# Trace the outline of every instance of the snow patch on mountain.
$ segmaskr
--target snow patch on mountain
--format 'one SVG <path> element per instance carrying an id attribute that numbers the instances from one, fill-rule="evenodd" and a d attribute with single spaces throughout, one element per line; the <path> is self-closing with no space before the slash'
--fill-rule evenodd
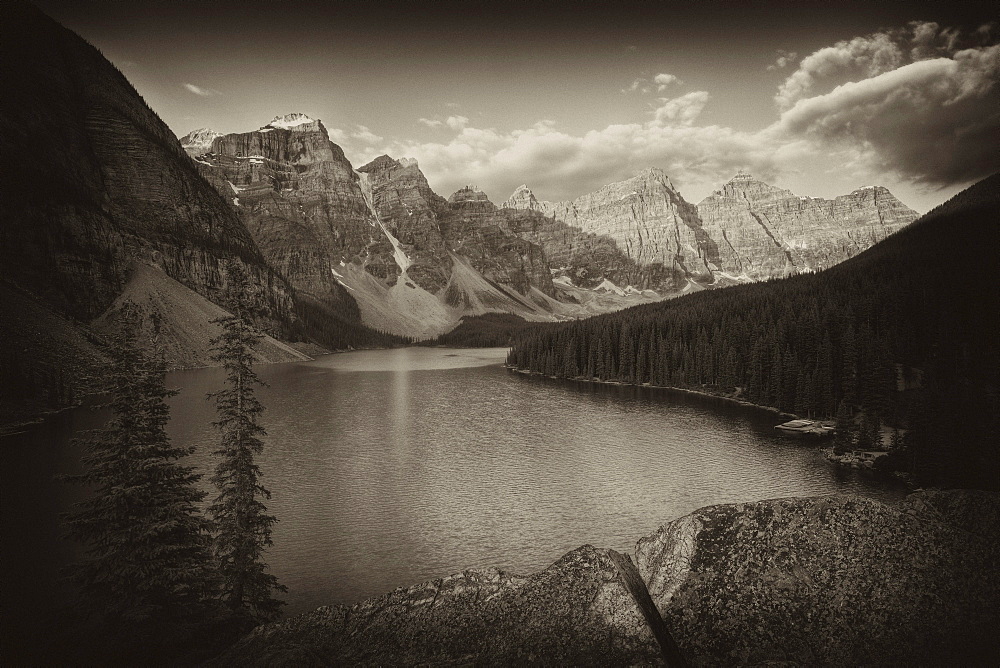
<path id="1" fill-rule="evenodd" d="M 276 116 L 271 122 L 264 126 L 264 128 L 281 129 L 288 129 L 297 128 L 302 125 L 316 122 L 316 120 L 302 113 L 292 113 L 281 116 Z"/>

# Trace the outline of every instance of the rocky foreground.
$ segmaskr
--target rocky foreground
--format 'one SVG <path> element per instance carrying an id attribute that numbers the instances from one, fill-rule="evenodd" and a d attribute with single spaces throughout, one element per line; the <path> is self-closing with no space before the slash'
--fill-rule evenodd
<path id="1" fill-rule="evenodd" d="M 755 665 L 962 664 L 997 661 L 1000 651 L 996 630 L 1000 625 L 1000 496 L 984 492 L 914 492 L 899 508 L 866 499 L 841 496 L 784 499 L 708 507 L 668 523 L 638 543 L 634 560 L 610 550 L 583 545 L 540 572 L 524 577 L 492 569 L 469 571 L 395 591 L 351 606 L 329 606 L 277 623 L 261 626 L 213 663 L 217 665 L 582 664 Z"/>

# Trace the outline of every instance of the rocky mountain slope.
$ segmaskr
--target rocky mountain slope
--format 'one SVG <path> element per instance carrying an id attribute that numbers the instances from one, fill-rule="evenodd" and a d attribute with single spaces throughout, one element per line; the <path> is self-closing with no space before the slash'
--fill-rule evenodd
<path id="1" fill-rule="evenodd" d="M 528 320 L 551 320 L 584 315 L 651 300 L 647 297 L 599 294 L 571 295 L 575 288 L 553 285 L 550 263 L 541 247 L 522 231 L 530 226 L 519 219 L 542 219 L 534 211 L 523 214 L 495 207 L 480 190 L 465 187 L 446 200 L 433 192 L 415 161 L 382 156 L 355 171 L 321 122 L 301 114 L 287 114 L 252 132 L 222 135 L 204 129 L 190 134 L 181 141 L 204 175 L 231 203 L 270 263 L 289 279 L 299 293 L 324 304 L 336 303 L 340 309 L 356 308 L 364 323 L 377 329 L 422 339 L 450 330 L 465 316 L 496 312 L 514 313 Z M 205 150 L 207 137 L 212 137 L 210 150 Z"/>
<path id="2" fill-rule="evenodd" d="M 190 132 L 179 140 L 181 145 L 188 154 L 192 156 L 196 156 L 207 152 L 211 150 L 212 143 L 215 138 L 222 135 L 208 128 L 202 128 Z"/>
<path id="3" fill-rule="evenodd" d="M 716 262 L 717 252 L 711 239 L 704 233 L 696 209 L 682 198 L 665 174 L 660 169 L 650 168 L 627 180 L 611 184 L 569 202 L 550 202 L 537 200 L 526 186 L 520 186 L 504 204 L 507 209 L 535 211 L 550 219 L 599 238 L 610 239 L 633 266 L 611 265 L 604 273 L 615 273 L 635 288 L 657 290 L 665 293 L 683 288 L 689 278 L 711 283 L 711 273 L 707 264 Z"/>
<path id="4" fill-rule="evenodd" d="M 789 191 L 768 185 L 742 172 L 696 206 L 706 234 L 715 241 L 716 252 L 712 268 L 721 275 L 757 280 L 828 268 L 863 251 L 916 219 L 918 214 L 904 205 L 884 187 L 869 186 L 832 200 L 798 196 Z"/>
<path id="5" fill-rule="evenodd" d="M 502 206 L 512 210 L 538 212 L 546 222 L 528 233 L 558 263 L 574 265 L 576 256 L 589 256 L 593 265 L 582 272 L 577 266 L 566 275 L 572 281 L 597 274 L 621 287 L 657 290 L 663 297 L 702 287 L 717 287 L 823 269 L 855 255 L 916 219 L 918 215 L 881 187 L 863 188 L 832 200 L 797 196 L 741 173 L 695 207 L 685 201 L 662 171 L 650 168 L 632 178 L 612 184 L 570 202 L 539 201 L 527 186 L 520 186 Z M 560 223 L 577 235 L 561 236 Z M 602 253 L 596 241 L 601 239 L 608 250 Z M 595 254 L 604 260 L 593 263 Z"/>
<path id="6" fill-rule="evenodd" d="M 353 301 L 332 271 L 341 262 L 367 256 L 367 249 L 382 240 L 364 200 L 356 175 L 340 148 L 331 142 L 322 123 L 298 114 L 291 114 L 251 132 L 221 135 L 209 131 L 205 136 L 214 135 L 210 152 L 195 158 L 200 171 L 230 203 L 230 210 L 243 222 L 269 262 L 293 285 L 298 293 L 318 303 L 341 310 L 358 310 Z M 200 145 L 196 137 L 193 143 L 181 144 L 188 151 Z"/>
<path id="7" fill-rule="evenodd" d="M 109 333 L 115 329 L 120 311 L 126 302 L 131 302 L 147 315 L 143 324 L 145 339 L 156 341 L 158 348 L 170 362 L 171 367 L 188 368 L 213 365 L 210 340 L 222 333 L 222 327 L 213 321 L 231 315 L 227 311 L 196 293 L 158 269 L 147 265 L 136 264 L 125 287 L 109 308 L 91 323 L 90 328 L 97 333 Z M 254 351 L 254 360 L 259 363 L 298 361 L 312 359 L 287 344 L 265 335 Z"/>
<path id="8" fill-rule="evenodd" d="M 777 500 L 707 507 L 668 523 L 637 543 L 634 560 L 610 550 L 584 546 L 567 554 L 543 571 L 524 577 L 492 569 L 472 570 L 397 591 L 350 606 L 331 606 L 259 628 L 213 663 L 217 665 L 390 665 L 469 664 L 679 665 L 678 657 L 692 665 L 879 665 L 995 662 L 1000 648 L 994 631 L 1000 619 L 995 603 L 1000 592 L 1000 496 L 984 492 L 915 492 L 898 508 L 860 498 L 840 496 Z"/>
<path id="9" fill-rule="evenodd" d="M 122 75 L 95 48 L 25 3 L 4 3 L 0 47 L 6 82 L 0 115 L 6 131 L 0 134 L 0 149 L 4 156 L 5 210 L 0 235 L 0 270 L 5 278 L 29 290 L 62 311 L 80 320 L 92 319 L 108 307 L 124 286 L 133 260 L 150 263 L 207 298 L 219 301 L 227 279 L 221 265 L 227 260 L 240 263 L 255 283 L 268 287 L 260 306 L 261 323 L 276 333 L 291 316 L 293 307 L 290 287 L 269 266 L 239 218 L 201 177 L 170 131 Z"/>
<path id="10" fill-rule="evenodd" d="M 177 284 L 167 291 L 172 298 L 151 300 L 161 308 L 175 308 L 178 312 L 160 313 L 164 322 L 219 315 L 227 304 L 227 284 L 231 268 L 240 267 L 254 287 L 253 316 L 257 324 L 272 335 L 291 340 L 309 340 L 332 347 L 394 342 L 361 326 L 354 302 L 325 304 L 321 312 L 270 264 L 233 205 L 205 180 L 177 140 L 124 77 L 97 49 L 26 3 L 12 2 L 0 5 L 0 57 L 6 93 L 0 98 L 0 150 L 3 154 L 4 207 L 0 236 L 0 277 L 11 287 L 0 292 L 2 317 L 12 322 L 19 303 L 30 302 L 29 311 L 60 321 L 49 334 L 60 334 L 61 345 L 50 336 L 21 339 L 17 364 L 0 367 L 0 385 L 13 389 L 3 400 L 34 406 L 40 401 L 60 406 L 71 392 L 49 390 L 55 379 L 79 390 L 88 389 L 83 368 L 49 352 L 49 348 L 80 349 L 80 340 L 99 346 L 102 338 L 86 325 L 112 307 L 137 279 L 135 273 L 152 267 Z M 203 341 L 195 350 L 170 349 L 173 366 L 205 361 Z M 273 348 L 261 358 L 273 361 L 289 359 L 290 351 Z M 211 330 L 208 320 L 181 326 L 204 332 Z M 212 133 L 201 132 L 190 139 L 203 144 Z M 4 332 L 4 344 L 17 337 Z"/>
<path id="11" fill-rule="evenodd" d="M 541 202 L 523 185 L 499 208 L 473 185 L 444 198 L 433 191 L 415 161 L 382 155 L 355 171 L 320 121 L 301 114 L 287 114 L 253 132 L 224 135 L 203 128 L 180 140 L 205 177 L 233 204 L 267 258 L 304 296 L 357 311 L 365 325 L 421 339 L 450 330 L 465 316 L 507 311 L 530 321 L 579 318 L 698 290 L 823 268 L 855 254 L 916 217 L 884 189 L 861 191 L 832 201 L 804 198 L 741 176 L 697 207 L 685 201 L 663 172 L 654 168 L 569 202 Z"/>

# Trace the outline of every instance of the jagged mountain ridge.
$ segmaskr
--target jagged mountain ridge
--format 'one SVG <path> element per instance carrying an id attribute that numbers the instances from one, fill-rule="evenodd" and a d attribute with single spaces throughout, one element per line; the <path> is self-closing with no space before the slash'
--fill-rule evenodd
<path id="1" fill-rule="evenodd" d="M 321 302 L 356 309 L 366 324 L 386 331 L 422 338 L 452 329 L 462 316 L 497 311 L 513 312 L 534 321 L 558 318 L 548 300 L 555 292 L 542 249 L 486 219 L 496 215 L 496 207 L 486 201 L 492 212 L 472 211 L 483 202 L 448 201 L 433 193 L 415 162 L 381 157 L 355 171 L 321 122 L 302 114 L 287 114 L 254 131 L 221 135 L 212 140 L 211 150 L 202 153 L 197 134 L 185 137 L 185 146 L 203 174 L 233 205 L 270 262 L 300 291 Z"/>
<path id="2" fill-rule="evenodd" d="M 707 265 L 717 257 L 717 250 L 703 230 L 696 209 L 684 200 L 661 169 L 649 168 L 627 180 L 610 184 L 569 202 L 539 201 L 526 186 L 520 186 L 504 204 L 506 208 L 537 211 L 547 217 L 587 233 L 611 239 L 617 246 L 641 271 L 635 273 L 628 284 L 641 289 L 654 289 L 665 293 L 682 288 L 688 278 L 711 282 L 711 273 Z"/>
<path id="3" fill-rule="evenodd" d="M 196 155 L 207 152 L 211 150 L 212 141 L 222 134 L 208 128 L 202 128 L 190 132 L 179 140 L 181 145 L 189 155 Z"/>
<path id="4" fill-rule="evenodd" d="M 203 170 L 248 218 L 248 226 L 271 260 L 291 277 L 294 263 L 331 290 L 331 277 L 351 292 L 366 324 L 419 337 L 440 333 L 455 325 L 461 316 L 501 310 L 543 320 L 581 317 L 702 289 L 822 269 L 861 251 L 917 217 L 883 188 L 864 189 L 831 201 L 800 197 L 742 174 L 697 206 L 686 202 L 662 170 L 652 168 L 566 203 L 541 201 L 524 185 L 498 208 L 476 187 L 462 188 L 447 200 L 432 190 L 416 161 L 382 155 L 356 170 L 357 184 L 352 183 L 342 150 L 330 141 L 323 123 L 302 114 L 287 114 L 253 132 L 217 137 L 209 154 L 197 155 L 203 130 L 186 137 L 186 148 L 204 165 L 223 169 L 231 193 L 211 170 Z M 267 222 L 255 222 L 263 195 L 274 203 L 296 199 L 302 191 L 302 164 L 323 162 L 322 153 L 335 154 L 342 167 L 329 181 L 312 185 L 314 196 L 341 188 L 359 213 L 362 198 L 369 215 L 367 236 L 356 225 L 365 215 L 344 216 L 343 205 L 329 210 L 325 227 L 345 230 L 337 244 L 306 243 L 310 224 L 297 220 L 295 208 L 267 206 Z M 310 264 L 277 257 L 273 247 L 284 242 L 316 255 Z M 289 153 L 275 148 L 283 132 L 312 136 L 314 141 Z M 394 290 L 403 274 L 415 293 Z M 470 267 L 478 276 L 472 285 L 462 279 Z M 332 262 L 330 273 L 322 272 L 321 265 Z M 279 219 L 295 222 L 287 228 Z"/>
<path id="5" fill-rule="evenodd" d="M 337 263 L 365 254 L 367 248 L 381 241 L 352 167 L 340 148 L 330 141 L 325 127 L 311 119 L 290 115 L 250 132 L 219 135 L 213 139 L 212 150 L 195 159 L 201 172 L 232 205 L 232 210 L 243 222 L 266 257 L 299 292 L 321 303 L 357 313 L 357 307 L 331 271 Z"/>
<path id="6" fill-rule="evenodd" d="M 831 200 L 798 196 L 787 190 L 775 187 L 755 179 L 749 173 L 742 172 L 697 205 L 706 233 L 716 241 L 718 253 L 714 262 L 715 271 L 723 275 L 756 280 L 828 268 L 863 251 L 916 219 L 918 214 L 904 205 L 882 186 L 867 186 Z"/>
<path id="7" fill-rule="evenodd" d="M 611 241 L 639 269 L 631 271 L 612 262 L 603 265 L 605 277 L 620 285 L 657 289 L 669 295 L 692 285 L 716 287 L 824 269 L 857 254 L 916 219 L 918 214 L 901 203 L 885 187 L 867 187 L 830 200 L 800 196 L 757 180 L 742 172 L 696 206 L 686 202 L 664 173 L 654 167 L 622 182 L 614 183 L 569 202 L 540 201 L 525 184 L 517 188 L 503 206 L 508 209 L 537 212 L 553 223 L 558 222 Z M 535 237 L 550 256 L 565 257 L 564 244 L 541 235 Z"/>

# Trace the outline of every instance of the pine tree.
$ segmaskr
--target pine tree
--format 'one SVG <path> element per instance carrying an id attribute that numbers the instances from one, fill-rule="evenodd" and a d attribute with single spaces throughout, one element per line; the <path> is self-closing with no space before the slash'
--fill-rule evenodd
<path id="1" fill-rule="evenodd" d="M 898 453 L 902 451 L 904 447 L 904 439 L 903 434 L 899 428 L 894 428 L 891 435 L 890 448 L 890 452 Z"/>
<path id="2" fill-rule="evenodd" d="M 247 297 L 248 283 L 238 267 L 234 264 L 229 270 L 231 283 L 230 292 L 236 315 L 214 320 L 223 326 L 223 332 L 212 340 L 214 360 L 224 367 L 227 375 L 225 388 L 210 395 L 215 401 L 219 419 L 214 424 L 222 434 L 221 448 L 214 453 L 219 459 L 212 480 L 219 493 L 210 509 L 215 525 L 214 551 L 219 570 L 223 579 L 223 597 L 235 615 L 248 621 L 265 621 L 276 618 L 283 602 L 274 598 L 273 591 L 288 591 L 267 568 L 263 558 L 264 549 L 272 545 L 271 529 L 277 518 L 268 514 L 263 500 L 270 499 L 270 493 L 260 482 L 261 471 L 253 459 L 262 452 L 265 430 L 257 421 L 264 408 L 255 395 L 255 386 L 263 384 L 252 368 L 254 347 L 262 337 L 246 319 L 249 312 Z"/>
<path id="3" fill-rule="evenodd" d="M 109 373 L 112 420 L 85 440 L 84 472 L 68 479 L 95 489 L 92 496 L 79 504 L 79 510 L 67 517 L 68 535 L 84 543 L 87 557 L 72 570 L 88 607 L 107 628 L 134 643 L 146 643 L 152 635 L 160 641 L 187 628 L 191 629 L 211 614 L 217 583 L 211 561 L 209 521 L 200 514 L 199 505 L 206 495 L 195 487 L 201 476 L 179 462 L 194 449 L 172 445 L 164 429 L 170 415 L 165 399 L 177 393 L 165 387 L 165 364 L 162 357 L 149 354 L 140 346 L 141 317 L 136 306 L 128 302 L 121 312 L 121 329 L 112 339 Z"/>
<path id="4" fill-rule="evenodd" d="M 880 420 L 875 411 L 869 408 L 865 410 L 858 433 L 857 449 L 862 450 L 882 450 L 882 441 L 880 425 Z"/>
<path id="5" fill-rule="evenodd" d="M 835 441 L 834 451 L 838 454 L 844 454 L 854 448 L 854 437 L 855 427 L 850 408 L 845 400 L 841 400 L 838 409 L 836 418 Z"/>

